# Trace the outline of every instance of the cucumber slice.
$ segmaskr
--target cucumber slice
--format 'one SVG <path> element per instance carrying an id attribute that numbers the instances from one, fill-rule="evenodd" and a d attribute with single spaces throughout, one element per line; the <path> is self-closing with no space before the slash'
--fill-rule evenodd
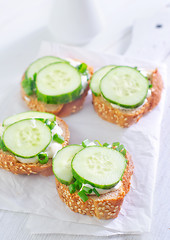
<path id="1" fill-rule="evenodd" d="M 126 166 L 126 160 L 124 156 L 116 150 L 109 148 L 97 146 L 93 146 L 82 149 L 78 152 L 74 157 L 71 164 L 72 168 L 73 176 L 78 180 L 81 182 L 86 183 L 98 188 L 107 189 L 114 187 L 121 179 L 125 170 Z"/>
<path id="2" fill-rule="evenodd" d="M 90 82 L 90 86 L 91 90 L 95 96 L 99 96 L 101 94 L 99 86 L 100 86 L 100 82 L 102 78 L 103 78 L 105 74 L 109 72 L 111 69 L 115 67 L 115 65 L 109 65 L 104 67 L 103 67 L 94 73 Z"/>
<path id="3" fill-rule="evenodd" d="M 62 183 L 66 185 L 69 185 L 73 180 L 73 176 L 71 168 L 71 162 L 75 154 L 80 151 L 83 147 L 79 145 L 69 145 L 59 151 L 58 152 L 54 158 L 53 161 L 52 165 L 54 174 L 58 180 Z"/>
<path id="4" fill-rule="evenodd" d="M 64 62 L 66 61 L 62 59 L 54 56 L 46 56 L 41 58 L 40 58 L 32 63 L 28 68 L 26 71 L 25 75 L 26 79 L 30 79 L 34 80 L 34 75 L 38 73 L 40 70 L 41 69 L 50 64 L 56 62 Z"/>
<path id="5" fill-rule="evenodd" d="M 14 115 L 9 117 L 4 120 L 2 125 L 5 126 L 7 126 L 24 119 L 33 119 L 31 118 L 38 119 L 47 119 L 51 121 L 55 121 L 56 120 L 56 116 L 53 114 L 43 112 L 29 111 L 27 112 L 25 112 Z"/>
<path id="6" fill-rule="evenodd" d="M 46 103 L 57 104 L 67 103 L 72 101 L 79 97 L 82 87 L 81 80 L 81 76 L 77 69 L 71 66 L 70 64 L 66 63 L 53 63 L 40 70 L 41 71 L 37 74 L 36 81 L 36 86 L 37 92 L 36 92 L 38 99 L 39 100 Z"/>
<path id="7" fill-rule="evenodd" d="M 120 66 L 122 67 L 114 67 L 116 68 L 110 70 L 102 79 L 100 83 L 100 86 L 101 92 L 103 96 L 107 101 L 125 108 L 135 108 L 141 105 L 144 101 L 147 96 L 149 86 L 149 82 L 147 78 L 142 75 L 137 69 L 130 67 L 124 66 Z"/>
<path id="8" fill-rule="evenodd" d="M 41 121 L 40 120 L 32 119 L 26 119 L 12 124 L 7 127 L 4 132 L 2 137 L 4 144 L 8 150 L 14 154 L 14 155 L 25 158 L 31 158 L 35 156 L 47 148 L 47 147 L 51 141 L 52 137 L 52 134 L 48 126 Z"/>

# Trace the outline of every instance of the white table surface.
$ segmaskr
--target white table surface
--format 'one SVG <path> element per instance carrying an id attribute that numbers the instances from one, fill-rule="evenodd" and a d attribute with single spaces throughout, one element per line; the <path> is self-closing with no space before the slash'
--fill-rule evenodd
<path id="1" fill-rule="evenodd" d="M 0 0 L 0 81 L 4 88 L 9 88 L 12 83 L 13 77 L 19 82 L 23 71 L 36 55 L 42 40 L 55 40 L 48 30 L 46 25 L 49 11 L 50 1 L 44 0 L 39 0 L 35 1 L 31 0 Z M 147 1 L 123 0 L 119 1 L 107 0 L 98 0 L 98 4 L 106 24 L 100 35 L 90 42 L 87 48 L 99 51 L 103 51 L 115 54 L 115 53 L 124 54 L 128 48 L 131 41 L 133 24 L 138 17 L 148 17 L 160 11 L 163 6 L 168 6 L 170 1 L 154 0 Z M 170 184 L 170 176 L 169 172 L 170 166 L 169 156 L 170 150 L 169 144 L 170 144 L 169 124 L 170 114 L 170 95 L 167 93 L 164 115 L 161 129 L 160 155 L 157 172 L 156 186 L 154 194 L 154 199 L 153 216 L 151 232 L 140 235 L 128 235 L 108 237 L 108 239 L 131 240 L 166 240 L 170 239 Z M 50 240 L 57 239 L 61 240 L 69 239 L 73 240 L 86 239 L 91 240 L 97 237 L 73 236 L 56 234 L 54 235 L 31 235 L 25 227 L 25 224 L 29 215 L 27 214 L 4 211 L 0 210 L 0 240 Z M 170 68 L 170 61 L 169 50 L 163 60 Z M 100 239 L 107 239 L 106 237 L 100 237 Z M 167 75 L 170 77 L 170 70 Z M 170 35 L 166 35 L 168 39 Z M 17 64 L 15 60 L 17 57 Z M 170 82 L 168 87 L 170 89 Z"/>

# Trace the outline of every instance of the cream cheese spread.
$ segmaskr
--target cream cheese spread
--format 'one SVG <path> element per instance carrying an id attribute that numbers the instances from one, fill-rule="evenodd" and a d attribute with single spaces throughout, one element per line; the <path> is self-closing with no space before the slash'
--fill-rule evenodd
<path id="1" fill-rule="evenodd" d="M 95 188 L 98 192 L 100 195 L 106 194 L 106 193 L 118 190 L 122 185 L 122 181 L 119 181 L 118 184 L 115 184 L 117 185 L 109 189 L 105 189 L 97 188 L 95 186 Z M 94 187 L 89 184 L 83 184 L 82 187 L 84 186 L 87 187 L 92 188 Z M 97 195 L 93 192 L 91 193 L 87 195 Z"/>

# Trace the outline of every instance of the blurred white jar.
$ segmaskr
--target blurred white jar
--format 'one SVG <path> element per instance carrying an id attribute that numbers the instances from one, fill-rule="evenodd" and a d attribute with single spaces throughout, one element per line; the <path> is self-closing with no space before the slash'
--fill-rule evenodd
<path id="1" fill-rule="evenodd" d="M 101 29 L 101 21 L 97 6 L 95 0 L 53 0 L 51 12 L 49 18 L 49 30 L 55 37 L 58 42 L 76 45 L 80 45 L 88 43 L 92 38 L 98 34 Z"/>

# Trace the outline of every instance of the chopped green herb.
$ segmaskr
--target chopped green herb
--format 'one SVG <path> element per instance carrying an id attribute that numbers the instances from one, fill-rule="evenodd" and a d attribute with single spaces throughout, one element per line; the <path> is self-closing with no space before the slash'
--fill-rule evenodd
<path id="1" fill-rule="evenodd" d="M 153 85 L 151 83 L 149 86 L 149 89 L 153 87 Z"/>
<path id="2" fill-rule="evenodd" d="M 56 126 L 56 122 L 55 121 L 51 121 L 47 119 L 46 118 L 45 123 L 51 130 Z"/>
<path id="3" fill-rule="evenodd" d="M 0 138 L 0 149 L 4 150 L 2 151 L 7 151 L 7 149 L 5 145 L 4 144 L 3 140 Z"/>
<path id="4" fill-rule="evenodd" d="M 39 154 L 38 155 L 38 159 L 39 163 L 44 164 L 46 164 L 48 161 L 48 157 L 47 153 L 41 153 Z"/>
<path id="5" fill-rule="evenodd" d="M 84 148 L 88 146 L 91 142 L 89 139 L 87 139 L 83 141 L 82 144 L 82 145 Z"/>
<path id="6" fill-rule="evenodd" d="M 69 190 L 71 194 L 75 192 L 76 190 L 80 190 L 82 185 L 82 183 L 77 180 L 75 182 L 70 185 L 69 186 Z"/>
<path id="7" fill-rule="evenodd" d="M 84 186 L 83 186 L 82 190 L 84 190 L 84 192 L 88 194 L 92 193 L 92 188 Z"/>
<path id="8" fill-rule="evenodd" d="M 96 142 L 100 145 L 98 146 L 104 146 L 97 140 L 93 141 Z"/>
<path id="9" fill-rule="evenodd" d="M 74 184 L 76 189 L 79 190 L 81 189 L 82 185 L 82 183 L 77 180 L 74 182 Z"/>
<path id="10" fill-rule="evenodd" d="M 110 144 L 106 143 L 105 144 L 104 142 L 103 147 L 113 148 L 112 147 Z"/>
<path id="11" fill-rule="evenodd" d="M 53 137 L 53 140 L 61 144 L 64 143 L 65 140 L 64 137 L 56 133 Z"/>
<path id="12" fill-rule="evenodd" d="M 119 145 L 121 144 L 118 142 L 114 142 L 112 145 L 114 148 L 116 150 L 123 154 L 125 157 L 126 153 L 126 150 L 123 144 Z"/>
<path id="13" fill-rule="evenodd" d="M 69 190 L 72 195 L 76 190 L 75 186 L 73 185 L 75 184 L 71 184 L 70 186 L 69 184 Z"/>
<path id="14" fill-rule="evenodd" d="M 35 82 L 37 75 L 37 73 L 34 73 L 33 78 L 34 82 Z"/>
<path id="15" fill-rule="evenodd" d="M 81 64 L 77 67 L 77 68 L 80 73 L 85 73 L 87 69 L 87 64 L 83 63 Z"/>
<path id="16" fill-rule="evenodd" d="M 120 144 L 120 142 L 115 142 L 111 145 L 114 147 L 116 146 L 117 148 Z"/>
<path id="17" fill-rule="evenodd" d="M 126 149 L 124 148 L 121 152 L 125 157 L 126 154 Z"/>
<path id="18" fill-rule="evenodd" d="M 82 190 L 78 192 L 79 197 L 81 198 L 83 202 L 86 202 L 88 200 L 88 196 L 86 194 L 84 190 Z"/>
<path id="19" fill-rule="evenodd" d="M 51 131 L 56 125 L 56 122 L 54 121 L 52 121 L 49 127 L 50 127 Z"/>
<path id="20" fill-rule="evenodd" d="M 35 85 L 35 81 L 30 78 L 29 79 L 25 78 L 22 82 L 22 86 L 25 92 L 28 96 L 32 95 L 34 93 Z"/>
<path id="21" fill-rule="evenodd" d="M 115 149 L 120 152 L 123 150 L 124 146 L 123 145 L 120 145 Z"/>
<path id="22" fill-rule="evenodd" d="M 98 198 L 100 196 L 99 192 L 94 188 L 92 190 L 96 195 Z"/>
<path id="23" fill-rule="evenodd" d="M 48 127 L 51 123 L 52 122 L 48 119 L 45 119 L 44 122 Z"/>

